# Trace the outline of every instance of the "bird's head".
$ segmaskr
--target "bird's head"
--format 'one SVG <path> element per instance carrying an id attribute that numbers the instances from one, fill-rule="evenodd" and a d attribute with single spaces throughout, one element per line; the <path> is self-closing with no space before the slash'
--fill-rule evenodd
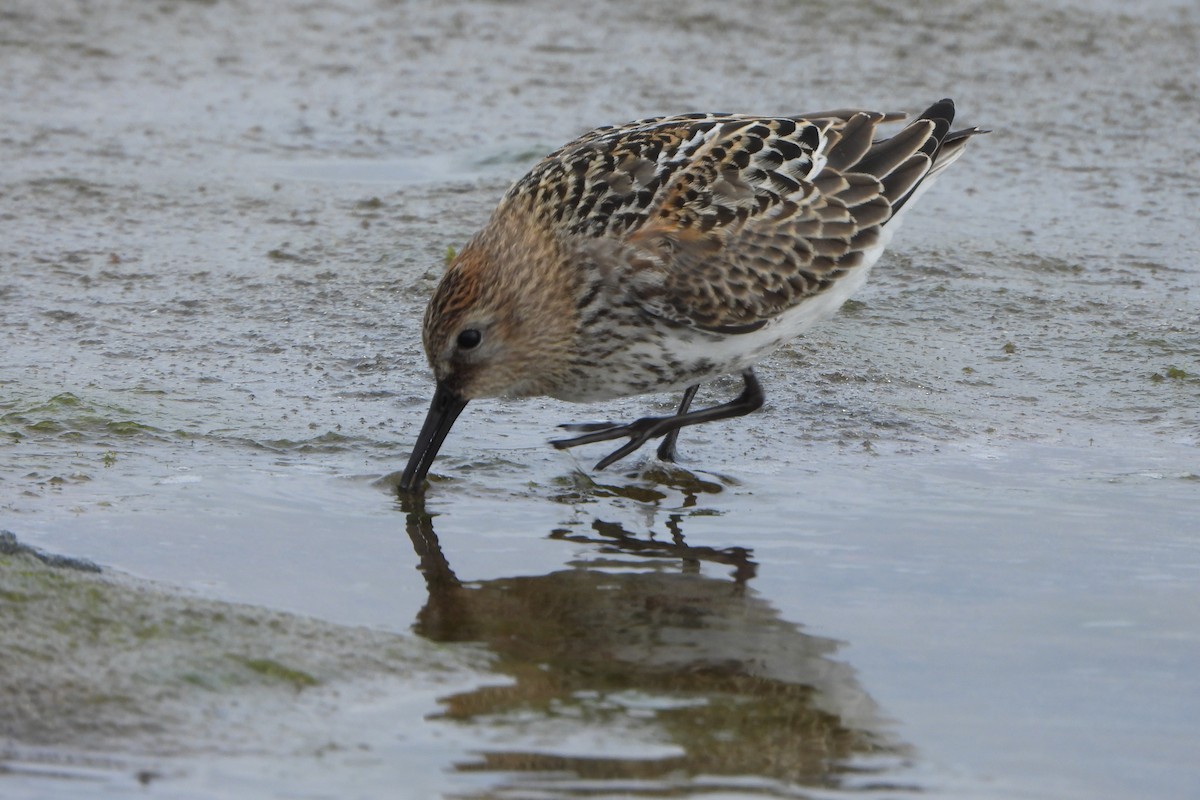
<path id="1" fill-rule="evenodd" d="M 468 244 L 449 266 L 427 307 L 423 328 L 423 345 L 436 382 L 435 396 L 400 484 L 401 491 L 412 492 L 421 485 L 455 419 L 470 400 L 497 396 L 522 397 L 552 393 L 570 358 L 576 332 L 575 279 L 552 237 L 519 230 L 495 233 L 496 220 Z"/>

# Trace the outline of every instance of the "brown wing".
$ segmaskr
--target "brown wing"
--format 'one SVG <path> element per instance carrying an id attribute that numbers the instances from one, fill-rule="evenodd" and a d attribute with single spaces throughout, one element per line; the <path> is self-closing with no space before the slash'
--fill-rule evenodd
<path id="1" fill-rule="evenodd" d="M 496 213 L 518 201 L 562 237 L 607 238 L 631 246 L 638 277 L 630 283 L 633 299 L 652 313 L 682 324 L 722 331 L 752 330 L 807 297 L 825 290 L 860 262 L 864 252 L 878 241 L 879 231 L 936 163 L 943 138 L 968 137 L 973 130 L 947 136 L 954 104 L 942 100 L 890 139 L 875 141 L 876 127 L 902 115 L 843 110 L 793 117 L 769 118 L 729 114 L 697 114 L 641 120 L 621 126 L 594 129 L 549 155 L 509 190 Z"/>
<path id="2" fill-rule="evenodd" d="M 956 157 L 973 130 L 947 135 L 954 106 L 943 100 L 890 139 L 875 141 L 875 129 L 886 115 L 856 112 L 846 120 L 799 122 L 794 132 L 781 136 L 775 120 L 761 120 L 739 131 L 741 149 L 755 152 L 745 167 L 728 155 L 738 150 L 720 138 L 674 177 L 647 222 L 629 236 L 629 241 L 651 257 L 638 263 L 641 268 L 660 271 L 657 280 L 637 280 L 640 303 L 652 313 L 679 323 L 722 332 L 752 331 L 810 296 L 823 292 L 863 262 L 865 252 L 878 244 L 881 230 L 926 176 Z"/>
<path id="3" fill-rule="evenodd" d="M 700 226 L 705 231 L 747 218 L 771 206 L 792 191 L 813 167 L 812 157 L 823 133 L 835 130 L 847 121 L 834 115 L 852 112 L 825 112 L 829 115 L 812 121 L 795 118 L 767 118 L 729 114 L 696 114 L 650 119 L 593 130 L 550 154 L 509 190 L 501 206 L 522 200 L 563 235 L 621 237 L 639 228 L 652 218 L 673 219 L 679 227 Z"/>

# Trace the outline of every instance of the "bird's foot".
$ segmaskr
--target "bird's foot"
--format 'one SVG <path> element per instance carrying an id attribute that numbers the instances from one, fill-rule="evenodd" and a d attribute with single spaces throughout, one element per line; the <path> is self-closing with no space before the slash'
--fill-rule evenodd
<path id="1" fill-rule="evenodd" d="M 646 417 L 624 425 L 605 423 L 589 423 L 561 426 L 571 430 L 588 431 L 580 436 L 551 442 L 558 450 L 596 442 L 628 437 L 629 441 L 597 463 L 595 469 L 601 470 L 636 450 L 652 438 L 666 436 L 658 451 L 658 457 L 664 461 L 673 461 L 675 456 L 675 441 L 679 429 L 685 426 L 741 416 L 761 408 L 764 396 L 758 381 L 751 369 L 745 369 L 742 374 L 744 385 L 742 393 L 732 401 L 708 408 L 692 411 L 688 409 L 699 385 L 694 385 L 687 390 L 677 414 L 663 417 Z"/>
<path id="2" fill-rule="evenodd" d="M 624 425 L 585 423 L 581 425 L 559 426 L 574 430 L 590 430 L 583 435 L 567 439 L 552 440 L 551 444 L 559 450 L 597 442 L 628 437 L 628 442 L 599 461 L 595 466 L 595 470 L 602 470 L 635 451 L 651 439 L 667 434 L 676 429 L 679 424 L 677 415 L 666 417 L 646 417 Z"/>

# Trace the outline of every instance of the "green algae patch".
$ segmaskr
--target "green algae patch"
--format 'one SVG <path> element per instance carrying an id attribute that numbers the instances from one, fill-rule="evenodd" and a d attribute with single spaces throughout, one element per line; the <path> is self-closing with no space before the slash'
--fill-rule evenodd
<path id="1" fill-rule="evenodd" d="M 238 656 L 229 656 L 233 659 L 255 673 L 270 681 L 288 684 L 298 690 L 319 685 L 320 681 L 305 671 L 287 666 L 273 659 L 267 658 L 249 658 Z"/>
<path id="2" fill-rule="evenodd" d="M 474 672 L 477 665 L 465 654 L 392 632 L 346 627 L 268 609 L 220 602 L 174 592 L 162 586 L 103 571 L 92 562 L 44 553 L 20 543 L 12 533 L 0 531 L 0 720 L 6 740 L 25 746 L 139 751 L 152 756 L 263 747 L 261 726 L 290 724 L 302 738 L 317 706 L 326 714 L 361 687 L 402 696 L 415 684 L 440 683 Z"/>
<path id="3" fill-rule="evenodd" d="M 41 402 L 0 404 L 0 429 L 9 436 L 18 437 L 23 435 L 85 440 L 92 436 L 111 435 L 126 437 L 159 437 L 167 435 L 163 430 L 135 420 L 136 412 L 124 407 L 90 401 L 71 393 L 61 393 Z"/>
<path id="4" fill-rule="evenodd" d="M 1153 373 L 1150 377 L 1150 381 L 1158 383 L 1168 380 L 1179 381 L 1185 381 L 1193 377 L 1186 371 L 1180 368 L 1173 366 L 1169 366 L 1161 373 Z"/>
<path id="5" fill-rule="evenodd" d="M 126 420 L 124 421 L 115 421 L 106 423 L 105 427 L 108 432 L 116 435 L 125 436 L 131 436 L 143 434 L 157 434 L 162 432 L 154 427 L 133 421 Z"/>

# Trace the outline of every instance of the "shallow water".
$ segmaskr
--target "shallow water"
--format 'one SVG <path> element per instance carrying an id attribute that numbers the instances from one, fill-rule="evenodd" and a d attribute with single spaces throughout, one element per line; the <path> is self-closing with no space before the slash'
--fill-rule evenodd
<path id="1" fill-rule="evenodd" d="M 135 785 L 137 770 L 153 770 L 150 792 L 165 797 L 584 796 L 1102 798 L 1191 796 L 1199 788 L 1200 650 L 1200 308 L 1195 219 L 1198 143 L 1180 125 L 1199 116 L 1200 16 L 1193 5 L 963 2 L 890 5 L 867 3 L 604 5 L 319 2 L 280 12 L 234 2 L 84 5 L 18 2 L 0 13 L 0 526 L 41 549 L 86 558 L 189 597 L 245 604 L 426 641 L 450 663 L 474 653 L 489 665 L 434 687 L 425 672 L 357 693 L 355 673 L 300 692 L 323 711 L 288 714 L 253 691 L 233 698 L 274 746 L 219 748 L 220 716 L 163 751 L 138 738 L 1 731 L 0 795 L 90 798 Z M 769 399 L 758 415 L 685 433 L 678 471 L 637 456 L 602 474 L 589 471 L 603 447 L 559 454 L 546 444 L 560 422 L 637 416 L 675 402 L 665 396 L 592 407 L 541 401 L 472 403 L 444 447 L 424 509 L 402 508 L 381 478 L 403 466 L 432 390 L 419 346 L 420 315 L 448 248 L 462 245 L 504 190 L 541 154 L 592 125 L 694 108 L 792 112 L 851 104 L 913 111 L 950 93 L 964 122 L 992 128 L 918 205 L 865 290 L 834 321 L 769 359 L 759 371 Z"/>

